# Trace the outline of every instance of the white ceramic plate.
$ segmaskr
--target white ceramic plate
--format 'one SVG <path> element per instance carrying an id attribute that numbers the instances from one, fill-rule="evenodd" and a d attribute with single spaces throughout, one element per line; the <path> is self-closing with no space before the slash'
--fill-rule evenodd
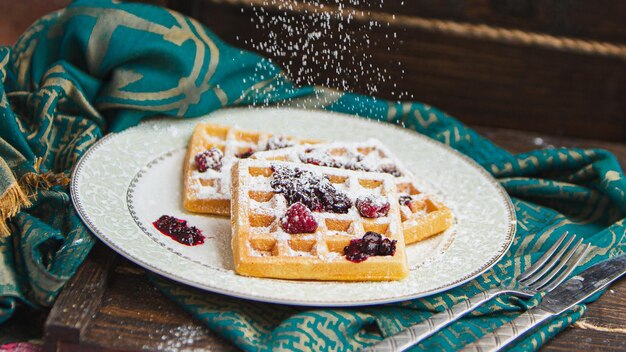
<path id="1" fill-rule="evenodd" d="M 495 264 L 507 250 L 513 238 L 515 229 L 515 215 L 509 198 L 493 178 L 474 162 L 448 147 L 409 130 L 392 125 L 340 114 L 318 111 L 278 109 L 244 109 L 223 109 L 200 119 L 156 119 L 116 134 L 110 134 L 90 148 L 74 169 L 71 190 L 73 202 L 84 222 L 103 241 L 120 254 L 149 270 L 183 283 L 222 294 L 267 302 L 315 306 L 354 306 L 393 302 L 430 295 L 459 285 L 477 276 Z M 244 128 L 311 138 L 331 140 L 362 141 L 372 137 L 380 139 L 419 178 L 430 181 L 454 212 L 456 224 L 444 234 L 408 247 L 410 277 L 401 281 L 378 283 L 359 283 L 296 281 L 254 278 L 239 276 L 234 273 L 230 245 L 231 232 L 229 218 L 192 214 L 183 209 L 181 200 L 183 159 L 187 142 L 196 123 L 207 120 L 215 123 L 232 124 Z M 185 246 L 158 232 L 151 223 L 164 214 L 182 218 L 201 229 L 209 237 L 204 244 L 192 247 Z"/>

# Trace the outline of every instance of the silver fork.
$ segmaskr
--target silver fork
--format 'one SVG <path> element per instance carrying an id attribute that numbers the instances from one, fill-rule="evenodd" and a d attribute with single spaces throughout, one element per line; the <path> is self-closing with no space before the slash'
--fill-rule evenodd
<path id="1" fill-rule="evenodd" d="M 508 282 L 504 282 L 498 287 L 479 293 L 464 301 L 458 303 L 454 306 L 432 316 L 428 319 L 385 339 L 377 344 L 369 347 L 364 351 L 373 352 L 398 352 L 403 351 L 422 341 L 436 332 L 462 317 L 493 298 L 503 294 L 510 294 L 523 298 L 529 298 L 542 291 L 548 292 L 552 290 L 567 278 L 584 257 L 589 249 L 590 245 L 585 245 L 581 251 L 582 238 L 576 241 L 576 236 L 570 236 L 565 245 L 561 246 L 568 236 L 566 231 L 553 246 L 535 263 L 522 273 Z"/>

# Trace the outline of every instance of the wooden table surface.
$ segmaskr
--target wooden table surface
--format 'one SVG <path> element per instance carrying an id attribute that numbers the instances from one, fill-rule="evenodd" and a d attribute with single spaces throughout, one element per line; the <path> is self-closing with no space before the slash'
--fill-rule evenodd
<path id="1" fill-rule="evenodd" d="M 179 307 L 155 289 L 147 280 L 143 269 L 117 255 L 105 245 L 98 243 L 88 258 L 61 293 L 45 324 L 45 349 L 49 351 L 58 350 L 69 351 L 89 349 L 94 350 L 175 350 L 181 348 L 194 348 L 217 351 L 234 350 L 231 345 L 193 319 Z M 543 347 L 542 351 L 626 351 L 626 279 L 613 285 L 598 301 L 590 305 L 586 317 L 580 322 L 569 328 Z M 478 131 L 498 144 L 513 152 L 521 152 L 543 147 L 555 146 L 602 147 L 616 154 L 623 168 L 626 163 L 626 144 L 548 136 L 503 129 L 477 127 Z"/>

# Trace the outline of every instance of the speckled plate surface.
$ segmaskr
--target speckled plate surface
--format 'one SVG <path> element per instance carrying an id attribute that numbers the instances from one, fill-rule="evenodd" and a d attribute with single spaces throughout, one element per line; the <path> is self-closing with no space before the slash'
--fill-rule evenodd
<path id="1" fill-rule="evenodd" d="M 157 119 L 116 134 L 109 134 L 90 149 L 74 168 L 71 189 L 73 202 L 84 222 L 104 242 L 120 254 L 141 266 L 171 279 L 203 289 L 228 295 L 267 302 L 315 306 L 354 306 L 393 302 L 430 295 L 459 285 L 475 277 L 495 264 L 507 250 L 513 238 L 515 229 L 515 215 L 509 198 L 495 180 L 474 162 L 445 146 L 407 129 L 346 115 L 317 111 L 278 109 L 244 109 L 223 109 L 203 118 L 182 120 Z M 243 128 L 304 137 L 331 140 L 361 141 L 371 137 L 380 139 L 418 178 L 429 181 L 454 212 L 456 224 L 443 234 L 408 247 L 410 277 L 402 281 L 378 283 L 361 283 L 294 281 L 243 277 L 234 274 L 230 244 L 230 222 L 228 218 L 195 214 L 185 211 L 181 202 L 183 158 L 187 142 L 196 123 L 210 119 L 213 123 L 232 124 Z M 208 237 L 204 244 L 192 247 L 182 245 L 159 233 L 151 223 L 163 214 L 179 217 L 200 228 Z"/>

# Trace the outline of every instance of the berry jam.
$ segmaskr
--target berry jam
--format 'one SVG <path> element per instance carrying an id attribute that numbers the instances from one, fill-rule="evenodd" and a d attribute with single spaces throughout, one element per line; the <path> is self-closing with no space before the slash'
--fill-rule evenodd
<path id="1" fill-rule="evenodd" d="M 210 169 L 218 171 L 222 168 L 222 162 L 223 154 L 221 150 L 214 147 L 210 149 L 195 155 L 194 160 L 199 172 L 203 173 Z"/>
<path id="2" fill-rule="evenodd" d="M 355 239 L 351 240 L 349 245 L 344 248 L 344 254 L 347 260 L 357 263 L 361 262 L 372 256 L 394 256 L 396 249 L 396 240 L 390 240 L 389 238 L 385 238 L 380 234 L 369 230 L 361 239 Z"/>
<path id="3" fill-rule="evenodd" d="M 166 215 L 162 215 L 159 219 L 153 222 L 153 225 L 162 233 L 170 237 L 180 243 L 189 246 L 195 246 L 204 243 L 204 236 L 199 229 L 194 226 L 189 227 L 186 220 L 178 219 L 172 216 Z"/>
<path id="4" fill-rule="evenodd" d="M 309 171 L 298 168 L 276 167 L 272 167 L 273 173 L 271 183 L 274 192 L 283 194 L 289 206 L 290 205 L 300 202 L 312 211 L 323 211 L 335 213 L 347 213 L 352 204 L 347 195 L 337 190 L 328 179 L 324 177 L 320 177 Z"/>
<path id="5" fill-rule="evenodd" d="M 318 225 L 311 212 L 306 206 L 299 202 L 290 206 L 281 220 L 281 226 L 284 231 L 291 234 L 308 233 L 313 233 L 317 230 Z"/>

